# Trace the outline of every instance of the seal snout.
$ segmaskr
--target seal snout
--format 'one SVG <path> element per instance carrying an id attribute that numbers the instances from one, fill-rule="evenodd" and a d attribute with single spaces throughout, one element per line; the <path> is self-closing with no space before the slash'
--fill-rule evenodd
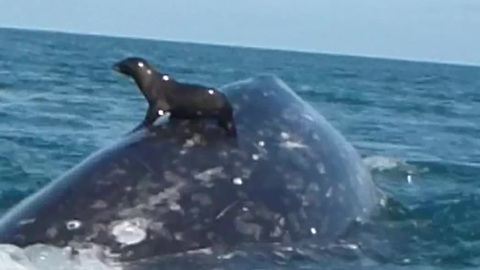
<path id="1" fill-rule="evenodd" d="M 128 69 L 126 69 L 125 65 L 121 62 L 119 62 L 112 65 L 112 70 L 121 74 L 126 75 L 128 76 L 129 74 L 128 73 Z"/>
<path id="2" fill-rule="evenodd" d="M 112 67 L 113 70 L 117 72 L 121 72 L 120 66 L 118 64 L 114 64 Z"/>

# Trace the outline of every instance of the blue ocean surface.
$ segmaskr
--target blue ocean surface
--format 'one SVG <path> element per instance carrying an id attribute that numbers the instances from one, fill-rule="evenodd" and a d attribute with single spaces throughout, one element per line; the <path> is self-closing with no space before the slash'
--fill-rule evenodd
<path id="1" fill-rule="evenodd" d="M 366 229 L 362 237 L 370 241 L 370 248 L 362 253 L 329 255 L 329 261 L 311 259 L 287 262 L 281 266 L 272 261 L 249 265 L 239 265 L 237 269 L 301 269 L 321 269 L 324 265 L 342 267 L 359 260 L 367 269 L 478 269 L 480 263 L 480 68 L 473 67 L 291 52 L 106 37 L 6 29 L 0 30 L 0 214 L 51 181 L 95 151 L 112 143 L 136 126 L 144 117 L 146 102 L 133 84 L 111 70 L 111 64 L 126 56 L 135 55 L 143 56 L 181 80 L 217 86 L 263 73 L 271 73 L 278 76 L 333 124 L 358 150 L 371 170 L 378 185 L 390 198 L 384 214 Z"/>

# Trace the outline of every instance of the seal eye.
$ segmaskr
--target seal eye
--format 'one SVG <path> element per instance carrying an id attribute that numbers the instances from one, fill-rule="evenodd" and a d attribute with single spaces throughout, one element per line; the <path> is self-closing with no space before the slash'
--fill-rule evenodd
<path id="1" fill-rule="evenodd" d="M 139 62 L 138 65 L 139 67 L 143 68 L 144 67 L 144 63 L 143 62 Z"/>
<path id="2" fill-rule="evenodd" d="M 170 79 L 168 75 L 163 75 L 162 79 L 165 81 L 168 81 Z"/>

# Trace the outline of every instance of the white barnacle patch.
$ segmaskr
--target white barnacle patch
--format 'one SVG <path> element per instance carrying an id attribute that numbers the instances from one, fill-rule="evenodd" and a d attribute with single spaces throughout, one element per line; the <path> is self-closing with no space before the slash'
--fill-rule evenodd
<path id="1" fill-rule="evenodd" d="M 212 95 L 214 94 L 214 91 L 211 89 L 210 90 L 209 88 L 208 93 Z"/>
<path id="2" fill-rule="evenodd" d="M 80 221 L 76 220 L 73 220 L 66 222 L 66 228 L 71 231 L 76 230 L 78 230 L 82 225 L 82 223 Z"/>
<path id="3" fill-rule="evenodd" d="M 312 227 L 311 229 L 310 227 L 310 231 L 312 235 L 316 235 L 317 233 L 317 232 L 316 228 Z"/>
<path id="4" fill-rule="evenodd" d="M 162 78 L 165 82 L 166 81 L 170 80 L 169 76 L 167 75 L 163 75 Z"/>
<path id="5" fill-rule="evenodd" d="M 146 239 L 147 234 L 145 230 L 145 220 L 135 219 L 133 220 L 124 220 L 114 225 L 111 232 L 115 237 L 117 242 L 124 245 L 132 245 L 137 244 L 141 242 Z"/>
<path id="6" fill-rule="evenodd" d="M 238 178 L 234 178 L 232 182 L 233 182 L 233 184 L 237 185 L 241 185 L 243 184 L 243 180 L 241 178 L 237 177 Z"/>
<path id="7" fill-rule="evenodd" d="M 144 63 L 143 62 L 139 62 L 138 65 L 139 67 L 143 68 L 144 67 Z"/>

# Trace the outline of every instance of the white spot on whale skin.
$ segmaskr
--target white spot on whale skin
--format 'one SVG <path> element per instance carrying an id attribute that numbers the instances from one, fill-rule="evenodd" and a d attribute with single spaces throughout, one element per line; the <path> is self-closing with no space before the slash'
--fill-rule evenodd
<path id="1" fill-rule="evenodd" d="M 209 91 L 208 89 L 208 93 L 212 95 L 214 94 L 214 92 L 211 88 Z"/>
<path id="2" fill-rule="evenodd" d="M 330 187 L 325 195 L 327 198 L 331 197 L 332 193 L 332 188 Z"/>
<path id="3" fill-rule="evenodd" d="M 210 181 L 214 179 L 212 178 L 218 177 L 222 177 L 224 176 L 223 167 L 218 166 L 204 171 L 195 175 L 194 178 L 197 179 L 204 181 Z"/>
<path id="4" fill-rule="evenodd" d="M 105 201 L 99 200 L 95 202 L 91 205 L 91 208 L 98 209 L 103 209 L 108 207 L 107 203 Z"/>
<path id="5" fill-rule="evenodd" d="M 22 226 L 25 225 L 33 223 L 37 220 L 33 218 L 31 219 L 25 219 L 20 221 L 19 224 L 20 225 Z"/>
<path id="6" fill-rule="evenodd" d="M 304 113 L 303 117 L 310 121 L 314 122 L 315 120 L 312 116 L 305 114 Z"/>
<path id="7" fill-rule="evenodd" d="M 48 228 L 46 231 L 46 235 L 51 238 L 55 238 L 57 236 L 58 232 L 57 228 L 52 226 L 53 227 Z"/>
<path id="8" fill-rule="evenodd" d="M 237 177 L 238 178 L 234 178 L 233 181 L 233 183 L 236 185 L 242 185 L 243 184 L 243 180 L 242 179 Z"/>
<path id="9" fill-rule="evenodd" d="M 82 225 L 82 223 L 80 221 L 76 220 L 71 220 L 66 223 L 66 228 L 71 231 L 79 229 Z"/>
<path id="10" fill-rule="evenodd" d="M 191 139 L 190 139 L 186 140 L 186 141 L 183 146 L 184 148 L 193 147 L 195 145 L 195 141 Z"/>
<path id="11" fill-rule="evenodd" d="M 302 149 L 309 148 L 305 145 L 297 142 L 289 141 L 285 141 L 287 142 L 284 142 L 280 145 L 288 149 Z"/>
<path id="12" fill-rule="evenodd" d="M 264 147 L 265 146 L 265 142 L 263 141 L 259 141 L 258 144 L 259 146 Z"/>
<path id="13" fill-rule="evenodd" d="M 224 208 L 215 218 L 217 220 L 221 218 L 231 209 L 239 203 L 239 201 L 237 201 L 233 203 Z"/>
<path id="14" fill-rule="evenodd" d="M 285 140 L 289 139 L 290 137 L 290 135 L 289 134 L 285 132 L 281 132 L 281 138 Z"/>
<path id="15" fill-rule="evenodd" d="M 162 78 L 165 82 L 166 81 L 170 80 L 169 76 L 167 75 L 163 75 Z"/>
<path id="16" fill-rule="evenodd" d="M 316 228 L 312 227 L 310 230 L 310 232 L 314 235 L 318 234 L 317 233 L 317 232 Z"/>
<path id="17" fill-rule="evenodd" d="M 319 171 L 320 174 L 325 174 L 326 172 L 324 164 L 320 162 L 321 163 L 317 163 L 317 167 L 316 165 L 318 171 Z"/>
<path id="18" fill-rule="evenodd" d="M 359 249 L 358 245 L 349 243 L 350 244 L 346 244 L 346 248 L 353 250 L 355 250 Z"/>
<path id="19" fill-rule="evenodd" d="M 174 202 L 170 202 L 172 203 L 169 203 L 169 206 L 170 210 L 175 211 L 181 211 L 182 209 L 180 205 Z"/>
<path id="20" fill-rule="evenodd" d="M 147 234 L 143 225 L 144 221 L 136 219 L 134 220 L 126 220 L 122 221 L 114 226 L 111 232 L 115 237 L 117 242 L 126 245 L 132 245 L 137 244 L 141 242 L 146 239 Z"/>
<path id="21" fill-rule="evenodd" d="M 386 207 L 387 206 L 387 202 L 386 199 L 382 198 L 381 200 L 380 198 L 380 204 L 382 207 Z"/>

